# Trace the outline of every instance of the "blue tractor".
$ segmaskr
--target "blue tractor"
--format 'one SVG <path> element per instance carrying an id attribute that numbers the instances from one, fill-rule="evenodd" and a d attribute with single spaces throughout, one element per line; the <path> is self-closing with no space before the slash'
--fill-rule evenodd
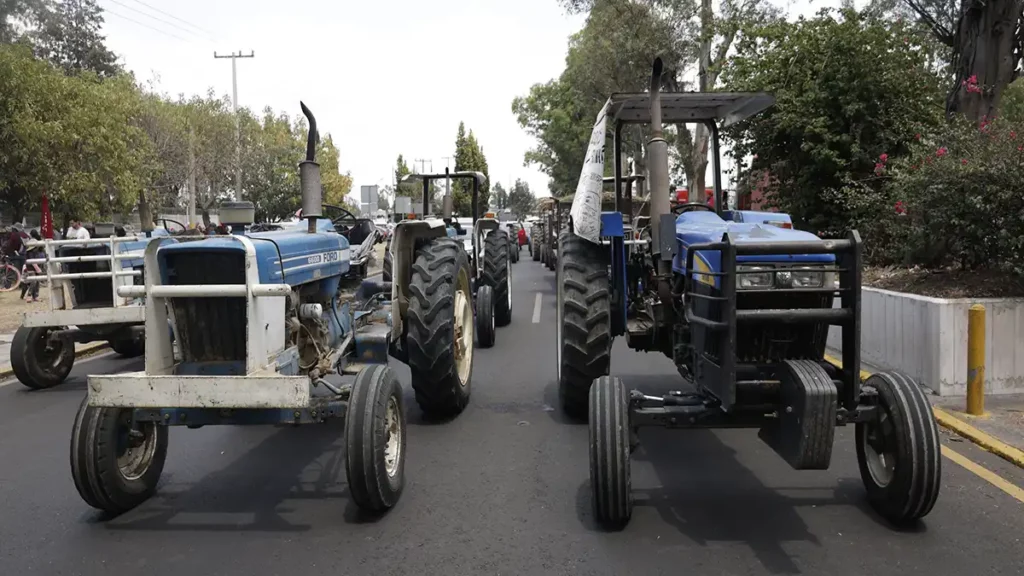
<path id="1" fill-rule="evenodd" d="M 856 455 L 870 502 L 881 515 L 897 525 L 913 522 L 928 514 L 937 500 L 940 482 L 939 438 L 926 395 L 911 378 L 895 372 L 879 373 L 860 382 L 861 238 L 853 231 L 844 239 L 826 240 L 793 228 L 785 215 L 723 210 L 718 129 L 744 120 L 774 105 L 769 94 L 713 93 L 661 93 L 661 59 L 654 64 L 649 93 L 612 94 L 598 119 L 570 216 L 570 230 L 561 235 L 557 261 L 558 289 L 557 349 L 560 402 L 567 414 L 589 418 L 591 496 L 596 518 L 606 527 L 622 528 L 632 516 L 629 454 L 639 446 L 637 429 L 646 425 L 674 428 L 742 427 L 759 429 L 759 437 L 796 470 L 828 469 L 836 426 L 855 425 Z M 713 140 L 715 205 L 684 203 L 670 209 L 667 146 L 661 124 L 703 123 Z M 609 375 L 612 342 L 622 335 L 631 349 L 665 353 L 688 383 L 687 387 L 655 395 L 628 389 L 620 378 Z M 651 193 L 649 230 L 632 230 L 641 220 L 620 209 L 633 203 L 623 196 L 622 129 L 627 124 L 647 124 L 651 130 L 646 155 Z M 606 123 L 613 135 L 616 212 L 601 212 L 600 202 Z M 826 337 L 831 326 L 842 333 L 842 368 L 835 368 L 824 360 Z"/>
<path id="2" fill-rule="evenodd" d="M 318 136 L 314 116 L 302 105 L 310 126 L 306 160 L 299 165 L 303 216 L 298 226 L 270 232 L 246 232 L 243 225 L 233 225 L 231 235 L 188 241 L 163 238 L 152 240 L 145 248 L 144 284 L 118 288 L 120 296 L 145 297 L 145 371 L 88 377 L 88 393 L 75 417 L 71 445 L 71 471 L 78 492 L 89 505 L 113 515 L 130 510 L 154 494 L 168 453 L 168 426 L 245 425 L 299 425 L 345 416 L 346 470 L 351 499 L 363 510 L 380 513 L 394 506 L 403 489 L 406 446 L 406 410 L 402 389 L 388 364 L 389 356 L 408 363 L 417 403 L 426 417 L 452 417 L 463 411 L 470 397 L 474 342 L 472 271 L 462 245 L 448 237 L 443 222 L 404 221 L 395 228 L 393 283 L 374 282 L 350 275 L 352 247 L 343 232 L 350 229 L 351 218 L 344 216 L 338 223 L 322 217 L 320 173 L 314 157 Z M 231 223 L 252 223 L 251 206 L 247 217 L 232 217 Z"/>

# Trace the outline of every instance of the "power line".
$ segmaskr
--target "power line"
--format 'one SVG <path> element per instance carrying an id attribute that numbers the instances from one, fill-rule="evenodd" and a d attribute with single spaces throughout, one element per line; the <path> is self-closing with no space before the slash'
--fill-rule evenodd
<path id="1" fill-rule="evenodd" d="M 140 0 L 131 0 L 136 3 L 147 7 L 157 12 L 165 15 L 171 18 L 179 21 L 198 30 L 202 31 L 208 34 L 216 36 L 215 34 L 207 30 L 178 17 L 154 7 Z"/>
<path id="2" fill-rule="evenodd" d="M 123 7 L 136 13 L 157 21 L 163 24 L 185 33 L 192 35 L 198 38 L 202 38 L 202 36 L 192 31 L 182 27 L 174 23 L 152 15 L 116 0 L 108 0 L 111 2 L 119 6 Z M 213 41 L 213 38 L 207 38 L 208 41 Z"/>
<path id="3" fill-rule="evenodd" d="M 109 10 L 108 9 L 103 12 L 115 16 L 149 29 L 158 32 L 185 42 L 189 42 L 191 41 L 160 29 L 138 21 Z"/>

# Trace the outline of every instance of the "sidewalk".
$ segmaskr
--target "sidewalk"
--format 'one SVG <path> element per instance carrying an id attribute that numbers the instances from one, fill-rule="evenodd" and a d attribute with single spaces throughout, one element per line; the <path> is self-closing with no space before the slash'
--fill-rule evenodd
<path id="1" fill-rule="evenodd" d="M 985 414 L 981 416 L 971 416 L 964 413 L 966 397 L 941 397 L 931 392 L 926 383 L 920 383 L 928 392 L 929 398 L 939 424 L 968 439 L 982 447 L 1021 467 L 1024 467 L 1024 394 L 985 396 Z M 868 374 L 883 371 L 883 369 L 862 361 L 862 378 Z M 834 359 L 841 359 L 841 353 L 830 348 L 826 350 L 826 354 Z"/>

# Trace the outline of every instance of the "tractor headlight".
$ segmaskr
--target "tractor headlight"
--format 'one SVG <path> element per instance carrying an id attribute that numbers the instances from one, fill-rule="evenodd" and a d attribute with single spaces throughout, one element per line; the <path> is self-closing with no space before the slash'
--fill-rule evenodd
<path id="1" fill-rule="evenodd" d="M 767 289 L 772 287 L 773 283 L 773 272 L 771 268 L 760 266 L 737 266 L 737 289 Z"/>
<path id="2" fill-rule="evenodd" d="M 824 284 L 824 272 L 808 270 L 793 270 L 790 272 L 791 278 L 791 282 L 790 286 L 794 288 L 821 288 Z"/>

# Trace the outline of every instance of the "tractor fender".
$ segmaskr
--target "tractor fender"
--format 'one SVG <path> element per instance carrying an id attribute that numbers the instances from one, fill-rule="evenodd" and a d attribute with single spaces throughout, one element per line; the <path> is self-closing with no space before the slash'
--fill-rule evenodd
<path id="1" fill-rule="evenodd" d="M 395 228 L 390 248 L 393 264 L 392 287 L 392 325 L 391 330 L 392 342 L 400 339 L 404 330 L 404 324 L 408 311 L 409 302 L 407 290 L 412 278 L 412 267 L 415 257 L 416 240 L 448 236 L 448 232 L 444 221 L 438 220 L 408 220 L 400 222 Z"/>

